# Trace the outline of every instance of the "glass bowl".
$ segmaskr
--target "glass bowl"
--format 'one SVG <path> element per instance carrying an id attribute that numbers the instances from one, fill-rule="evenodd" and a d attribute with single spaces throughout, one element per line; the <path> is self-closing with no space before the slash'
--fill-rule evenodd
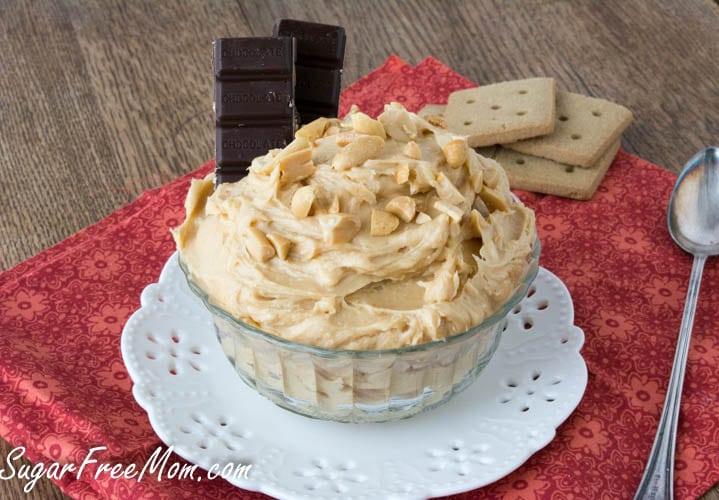
<path id="1" fill-rule="evenodd" d="M 308 417 L 343 422 L 380 422 L 401 419 L 440 405 L 471 384 L 489 362 L 498 346 L 508 313 L 524 298 L 537 273 L 541 243 L 535 238 L 531 254 L 527 257 L 527 266 L 512 295 L 495 313 L 474 327 L 442 340 L 402 348 L 383 350 L 351 350 L 322 348 L 288 341 L 237 319 L 212 303 L 205 292 L 194 283 L 181 258 L 180 265 L 190 287 L 210 311 L 222 349 L 243 381 L 279 406 Z"/>

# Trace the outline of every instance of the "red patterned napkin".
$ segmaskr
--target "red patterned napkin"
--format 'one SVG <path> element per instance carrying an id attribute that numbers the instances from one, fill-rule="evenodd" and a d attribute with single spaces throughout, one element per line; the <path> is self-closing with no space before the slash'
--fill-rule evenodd
<path id="1" fill-rule="evenodd" d="M 634 156 L 620 152 L 591 202 L 582 202 L 522 192 L 518 194 L 535 210 L 543 249 L 541 264 L 559 276 L 569 288 L 575 304 L 575 322 L 587 335 L 583 353 L 589 369 L 589 385 L 580 406 L 559 429 L 555 440 L 507 477 L 464 498 L 593 497 L 628 498 L 637 486 L 652 443 L 668 379 L 692 260 L 674 245 L 665 228 L 665 209 L 675 176 Z M 202 176 L 213 167 L 209 165 L 141 197 L 104 220 L 0 275 L 0 435 L 16 446 L 25 446 L 27 457 L 36 462 L 80 463 L 92 447 L 108 447 L 97 455 L 103 462 L 144 465 L 160 443 L 151 428 L 145 413 L 133 400 L 130 381 L 120 356 L 119 339 L 124 322 L 139 305 L 140 291 L 155 280 L 174 247 L 167 228 L 177 225 L 183 217 L 183 201 L 190 177 Z M 719 320 L 714 312 L 719 300 L 719 266 L 715 258 L 706 267 L 697 313 L 684 390 L 678 444 L 676 491 L 679 497 L 696 497 L 719 480 L 719 340 Z M 342 112 L 353 102 L 374 116 L 386 101 L 397 100 L 414 112 L 426 103 L 445 103 L 449 92 L 474 85 L 430 57 L 414 68 L 394 57 L 343 92 Z M 222 481 L 162 480 L 146 477 L 141 482 L 110 478 L 106 472 L 94 478 L 95 467 L 89 467 L 79 480 L 70 474 L 55 482 L 72 497 L 260 498 L 264 495 L 239 490 Z"/>

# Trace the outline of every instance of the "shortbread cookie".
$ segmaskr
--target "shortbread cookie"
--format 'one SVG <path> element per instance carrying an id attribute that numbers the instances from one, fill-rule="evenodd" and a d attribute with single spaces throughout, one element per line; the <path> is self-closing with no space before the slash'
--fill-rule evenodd
<path id="1" fill-rule="evenodd" d="M 448 125 L 448 129 L 455 133 L 466 135 L 469 146 L 475 147 L 512 142 L 522 139 L 553 133 L 554 128 L 556 95 L 554 78 L 533 78 L 530 79 L 504 82 L 455 92 L 451 94 L 444 115 Z"/>
<path id="2" fill-rule="evenodd" d="M 591 198 L 612 162 L 620 146 L 621 141 L 617 140 L 602 153 L 596 164 L 589 168 L 581 168 L 526 154 L 500 147 L 493 150 L 489 148 L 483 148 L 478 152 L 493 158 L 500 163 L 507 173 L 511 188 L 537 192 L 581 200 L 586 200 Z"/>
<path id="3" fill-rule="evenodd" d="M 562 91 L 557 93 L 557 110 L 555 130 L 551 135 L 524 140 L 503 145 L 507 148 L 524 153 L 549 159 L 561 163 L 589 168 L 599 161 L 600 156 L 617 140 L 632 121 L 632 113 L 625 107 L 605 100 Z"/>

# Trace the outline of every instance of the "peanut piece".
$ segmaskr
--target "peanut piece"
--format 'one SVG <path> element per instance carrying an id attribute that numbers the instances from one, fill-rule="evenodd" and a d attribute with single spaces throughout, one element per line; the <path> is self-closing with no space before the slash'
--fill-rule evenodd
<path id="1" fill-rule="evenodd" d="M 427 115 L 429 116 L 425 116 L 425 120 L 431 124 L 432 125 L 443 129 L 447 129 L 448 126 L 445 119 L 442 116 L 438 115 Z"/>
<path id="2" fill-rule="evenodd" d="M 463 165 L 467 159 L 467 145 L 465 140 L 459 139 L 455 139 L 447 143 L 443 148 L 443 152 L 448 165 L 452 168 L 457 168 Z"/>
<path id="3" fill-rule="evenodd" d="M 286 260 L 292 244 L 290 240 L 276 233 L 270 233 L 266 236 L 273 246 L 278 257 L 282 260 Z"/>
<path id="4" fill-rule="evenodd" d="M 310 152 L 310 157 L 311 159 L 310 143 L 305 137 L 298 137 L 283 149 L 278 151 L 270 151 L 272 161 L 267 162 L 263 167 L 257 168 L 257 172 L 263 174 L 270 174 L 280 162 L 285 161 L 289 158 L 292 158 L 294 153 L 301 153 L 300 156 L 307 153 L 302 153 L 304 149 Z M 295 159 L 290 159 L 290 162 L 299 161 Z M 253 161 L 253 165 L 255 165 L 255 161 Z"/>
<path id="5" fill-rule="evenodd" d="M 314 173 L 315 168 L 312 162 L 312 155 L 309 141 L 303 137 L 298 137 L 284 149 L 280 151 L 274 159 L 257 172 L 267 174 L 275 170 L 275 166 L 279 166 L 280 176 L 280 185 L 285 185 L 308 177 Z"/>
<path id="6" fill-rule="evenodd" d="M 250 227 L 247 236 L 246 243 L 246 247 L 250 255 L 257 261 L 264 262 L 272 258 L 275 254 L 275 250 L 264 234 L 258 229 L 254 227 Z"/>
<path id="7" fill-rule="evenodd" d="M 391 213 L 381 210 L 373 209 L 371 213 L 371 236 L 382 236 L 391 234 L 399 225 L 399 218 Z"/>
<path id="8" fill-rule="evenodd" d="M 410 222 L 415 217 L 416 211 L 416 203 L 414 199 L 408 196 L 399 196 L 392 199 L 385 207 L 385 211 L 395 215 L 405 222 Z"/>
<path id="9" fill-rule="evenodd" d="M 337 170 L 346 170 L 360 165 L 369 159 L 375 158 L 381 154 L 385 142 L 381 137 L 369 135 L 364 135 L 356 138 L 339 152 L 335 156 L 332 162 L 332 167 Z"/>
<path id="10" fill-rule="evenodd" d="M 419 147 L 415 141 L 410 141 L 404 146 L 402 150 L 402 154 L 407 157 L 412 159 L 419 160 L 421 159 L 421 152 Z"/>
<path id="11" fill-rule="evenodd" d="M 403 184 L 409 181 L 410 173 L 409 165 L 406 163 L 401 163 L 398 167 L 395 175 L 397 184 Z"/>
<path id="12" fill-rule="evenodd" d="M 301 137 L 306 139 L 311 142 L 313 142 L 317 139 L 323 137 L 330 124 L 330 120 L 324 117 L 320 117 L 309 123 L 301 127 L 296 133 L 296 137 Z"/>
<path id="13" fill-rule="evenodd" d="M 423 212 L 419 212 L 416 217 L 415 219 L 415 223 L 421 225 L 431 221 L 432 219 L 429 215 Z"/>
<path id="14" fill-rule="evenodd" d="M 307 185 L 296 190 L 292 198 L 290 208 L 294 215 L 299 218 L 304 218 L 308 216 L 316 199 L 314 188 L 315 187 Z"/>
<path id="15" fill-rule="evenodd" d="M 345 243 L 349 241 L 358 233 L 361 228 L 361 221 L 356 216 L 348 214 L 341 213 L 339 214 L 328 214 L 320 217 L 320 226 L 322 227 L 324 240 L 333 245 Z"/>
<path id="16" fill-rule="evenodd" d="M 430 190 L 435 182 L 433 165 L 428 162 L 417 162 L 412 171 L 414 174 L 410 181 L 410 194 L 424 193 Z"/>
<path id="17" fill-rule="evenodd" d="M 352 126 L 355 131 L 361 134 L 378 136 L 386 140 L 386 133 L 382 124 L 378 121 L 361 112 L 358 112 L 351 115 Z"/>
<path id="18" fill-rule="evenodd" d="M 290 155 L 290 154 L 307 149 L 311 147 L 310 142 L 306 138 L 300 137 L 296 137 L 294 140 L 278 153 L 275 159 L 278 160 Z"/>
<path id="19" fill-rule="evenodd" d="M 316 167 L 311 160 L 302 164 L 295 162 L 280 163 L 280 185 L 282 186 L 305 179 L 314 174 Z"/>

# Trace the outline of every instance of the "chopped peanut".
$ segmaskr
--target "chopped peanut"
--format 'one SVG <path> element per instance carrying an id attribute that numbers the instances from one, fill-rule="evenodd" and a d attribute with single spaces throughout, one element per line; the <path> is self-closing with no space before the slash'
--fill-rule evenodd
<path id="1" fill-rule="evenodd" d="M 300 219 L 308 216 L 316 199 L 314 187 L 310 185 L 297 189 L 292 198 L 290 207 L 293 214 Z"/>
<path id="2" fill-rule="evenodd" d="M 378 121 L 371 118 L 367 115 L 361 112 L 357 112 L 351 115 L 352 126 L 355 131 L 361 134 L 380 136 L 382 139 L 386 139 L 386 134 L 383 125 Z"/>
<path id="3" fill-rule="evenodd" d="M 410 141 L 403 147 L 402 152 L 403 155 L 409 158 L 419 160 L 421 159 L 421 152 L 419 147 L 415 141 Z"/>
<path id="4" fill-rule="evenodd" d="M 385 140 L 380 137 L 369 135 L 367 136 L 363 135 L 357 137 L 340 151 L 335 156 L 332 161 L 332 167 L 337 170 L 346 170 L 360 165 L 368 159 L 375 158 L 380 155 L 383 149 Z"/>
<path id="5" fill-rule="evenodd" d="M 282 161 L 286 166 L 288 159 L 290 163 L 298 162 L 303 163 L 311 158 L 310 143 L 305 137 L 298 137 L 285 148 L 275 154 L 272 154 L 273 161 L 267 163 L 262 167 L 257 169 L 257 173 L 270 174 Z M 292 157 L 295 153 L 299 153 L 299 156 Z M 301 157 L 306 159 L 304 161 L 300 161 Z"/>
<path id="6" fill-rule="evenodd" d="M 348 243 L 358 233 L 361 228 L 361 221 L 356 216 L 343 213 L 338 214 L 328 214 L 320 217 L 320 224 L 322 228 L 325 241 L 333 245 L 337 244 Z"/>
<path id="7" fill-rule="evenodd" d="M 443 129 L 447 129 L 447 124 L 445 120 L 442 116 L 438 115 L 429 115 L 425 117 L 426 121 L 435 126 Z"/>
<path id="8" fill-rule="evenodd" d="M 330 124 L 330 120 L 324 117 L 320 117 L 300 128 L 295 135 L 306 139 L 311 142 L 313 142 L 319 138 L 323 137 Z"/>
<path id="9" fill-rule="evenodd" d="M 251 256 L 257 261 L 264 262 L 272 258 L 275 254 L 275 250 L 262 231 L 254 227 L 250 227 L 247 236 L 246 243 L 246 247 Z"/>
<path id="10" fill-rule="evenodd" d="M 282 260 L 286 260 L 292 244 L 290 240 L 276 233 L 268 233 L 267 238 L 273 246 L 278 257 Z"/>
<path id="11" fill-rule="evenodd" d="M 409 165 L 405 162 L 400 163 L 396 171 L 396 182 L 399 184 L 403 184 L 409 181 L 410 173 Z"/>
<path id="12" fill-rule="evenodd" d="M 417 162 L 412 170 L 414 175 L 410 175 L 410 194 L 423 193 L 429 191 L 436 182 L 434 179 L 434 168 L 432 164 L 428 162 Z"/>
<path id="13" fill-rule="evenodd" d="M 385 207 L 385 211 L 395 215 L 405 222 L 410 222 L 415 217 L 416 211 L 416 203 L 414 199 L 408 196 L 399 196 L 392 199 Z"/>
<path id="14" fill-rule="evenodd" d="M 305 179 L 313 175 L 316 169 L 315 165 L 314 165 L 311 160 L 303 164 L 295 163 L 289 163 L 285 164 L 283 169 L 283 164 L 280 164 L 280 170 L 281 174 L 280 179 L 280 185 L 285 185 Z"/>
<path id="15" fill-rule="evenodd" d="M 431 221 L 432 219 L 429 215 L 423 212 L 419 212 L 416 217 L 415 219 L 415 223 L 420 225 Z"/>
<path id="16" fill-rule="evenodd" d="M 371 236 L 382 236 L 391 234 L 399 225 L 399 218 L 388 212 L 381 210 L 373 209 L 371 213 Z"/>
<path id="17" fill-rule="evenodd" d="M 467 159 L 467 145 L 466 140 L 460 139 L 455 139 L 444 145 L 443 151 L 448 165 L 452 168 L 457 168 L 463 165 Z"/>

